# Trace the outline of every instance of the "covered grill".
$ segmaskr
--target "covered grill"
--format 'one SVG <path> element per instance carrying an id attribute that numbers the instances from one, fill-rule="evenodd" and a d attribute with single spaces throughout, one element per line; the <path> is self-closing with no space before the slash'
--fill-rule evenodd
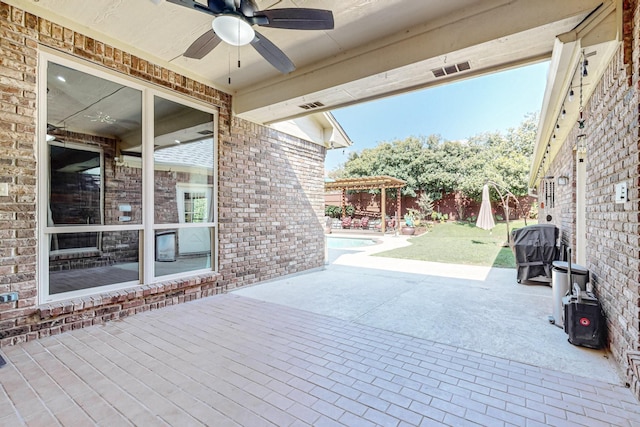
<path id="1" fill-rule="evenodd" d="M 519 229 L 513 230 L 511 234 L 512 247 L 515 257 L 517 272 L 517 281 L 536 279 L 550 282 L 552 277 L 552 262 L 558 259 L 559 251 L 557 244 L 558 240 L 559 230 L 554 224 L 539 224 L 529 226 Z"/>

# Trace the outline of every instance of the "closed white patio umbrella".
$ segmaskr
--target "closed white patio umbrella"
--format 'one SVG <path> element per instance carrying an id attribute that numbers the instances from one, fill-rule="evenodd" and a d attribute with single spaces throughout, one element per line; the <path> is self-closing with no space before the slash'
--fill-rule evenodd
<path id="1" fill-rule="evenodd" d="M 477 227 L 487 230 L 490 230 L 495 227 L 495 224 L 490 203 L 489 188 L 486 183 L 483 187 L 481 205 L 476 224 Z"/>

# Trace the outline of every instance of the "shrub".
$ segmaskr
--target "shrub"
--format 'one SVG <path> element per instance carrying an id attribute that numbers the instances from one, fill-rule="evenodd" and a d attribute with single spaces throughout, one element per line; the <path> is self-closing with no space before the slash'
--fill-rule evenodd
<path id="1" fill-rule="evenodd" d="M 332 205 L 329 205 L 325 206 L 325 216 L 328 216 L 334 218 L 340 218 L 342 213 L 341 208 L 338 206 Z"/>
<path id="2" fill-rule="evenodd" d="M 355 207 L 351 205 L 348 205 L 345 207 L 346 215 L 351 216 L 353 216 L 355 212 Z"/>
<path id="3" fill-rule="evenodd" d="M 416 203 L 417 203 L 421 216 L 421 218 L 425 218 L 430 216 L 433 212 L 433 201 L 429 194 L 423 192 L 418 199 Z"/>
<path id="4" fill-rule="evenodd" d="M 435 221 L 443 223 L 447 221 L 449 217 L 448 218 L 448 214 L 443 214 L 439 212 L 435 212 L 434 210 L 431 215 L 432 220 Z"/>

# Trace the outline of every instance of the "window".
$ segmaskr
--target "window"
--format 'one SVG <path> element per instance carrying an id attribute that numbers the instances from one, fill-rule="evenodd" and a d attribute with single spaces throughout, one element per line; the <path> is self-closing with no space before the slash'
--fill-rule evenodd
<path id="1" fill-rule="evenodd" d="M 212 227 L 202 225 L 213 224 L 215 219 L 214 186 L 214 160 L 213 119 L 211 114 L 177 103 L 160 96 L 154 96 L 154 207 L 156 238 L 166 241 L 173 236 L 175 242 L 173 249 L 177 260 L 170 263 L 157 259 L 155 265 L 156 276 L 165 276 L 183 273 L 192 269 L 202 269 L 211 268 L 212 246 Z"/>
<path id="2" fill-rule="evenodd" d="M 197 223 L 206 221 L 207 215 L 208 197 L 206 192 L 202 191 L 193 191 L 191 192 L 184 192 L 182 195 L 181 202 L 184 207 L 183 222 L 188 223 Z"/>
<path id="3" fill-rule="evenodd" d="M 48 225 L 95 224 L 103 224 L 103 155 L 101 149 L 71 143 L 67 144 L 51 139 L 49 143 L 49 200 Z M 99 233 L 89 232 L 90 233 L 52 234 L 51 252 L 95 249 L 99 249 Z"/>
<path id="4" fill-rule="evenodd" d="M 39 157 L 47 160 L 39 163 L 39 192 L 40 254 L 39 261 L 40 303 L 75 297 L 214 270 L 216 266 L 215 245 L 216 228 L 215 127 L 216 111 L 200 105 L 103 71 L 42 52 L 39 82 L 46 82 L 40 89 L 40 130 Z"/>

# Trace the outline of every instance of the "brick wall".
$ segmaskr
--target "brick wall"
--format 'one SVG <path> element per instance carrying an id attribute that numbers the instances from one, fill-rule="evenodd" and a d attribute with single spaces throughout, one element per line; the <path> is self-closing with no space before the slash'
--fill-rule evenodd
<path id="1" fill-rule="evenodd" d="M 324 148 L 249 122 L 234 119 L 229 139 L 220 144 L 219 180 L 220 238 L 220 267 L 224 282 L 231 287 L 235 287 L 302 271 L 309 268 L 322 266 L 324 262 L 324 237 L 321 219 L 324 214 L 324 189 L 323 172 Z"/>
<path id="2" fill-rule="evenodd" d="M 638 116 L 637 71 L 633 87 L 629 87 L 626 73 L 623 66 L 622 55 L 618 54 L 606 72 L 586 110 L 589 126 L 587 130 L 587 200 L 586 213 L 588 246 L 587 251 L 588 267 L 592 272 L 592 279 L 608 318 L 610 348 L 616 360 L 625 366 L 628 351 L 638 349 L 639 331 L 638 300 L 640 288 L 638 193 L 638 165 L 640 161 L 638 154 Z M 615 184 L 625 180 L 630 187 L 630 201 L 622 204 L 614 203 Z"/>
<path id="3" fill-rule="evenodd" d="M 640 384 L 638 377 L 640 358 L 639 304 L 640 288 L 640 227 L 639 204 L 640 165 L 638 124 L 640 100 L 638 96 L 638 29 L 640 25 L 640 15 L 634 2 L 633 13 L 625 12 L 625 19 L 634 19 L 624 24 L 626 28 L 634 27 L 632 44 L 628 39 L 616 54 L 598 83 L 594 93 L 585 106 L 585 128 L 579 132 L 586 134 L 586 222 L 587 230 L 586 267 L 590 270 L 592 283 L 607 315 L 609 348 L 616 362 L 626 371 L 628 381 L 640 398 Z M 572 178 L 566 187 L 557 187 L 556 207 L 549 212 L 553 217 L 552 222 L 560 227 L 568 242 L 575 246 L 575 163 L 573 149 L 579 129 L 574 129 L 551 166 L 549 174 L 556 176 L 564 175 Z M 629 187 L 629 201 L 621 204 L 614 203 L 615 184 L 625 180 Z M 629 45 L 633 46 L 633 67 L 625 65 L 626 50 Z M 627 72 L 630 68 L 634 69 L 632 77 Z M 629 8 L 632 2 L 625 2 L 625 7 Z"/>
<path id="4" fill-rule="evenodd" d="M 230 117 L 230 95 L 54 23 L 0 2 L 0 182 L 9 183 L 9 197 L 0 197 L 0 292 L 19 292 L 19 301 L 0 304 L 0 347 L 119 318 L 140 312 L 219 293 L 228 287 L 235 287 L 321 266 L 324 252 L 320 221 L 323 209 L 323 170 L 324 148 L 278 133 L 270 129 Z M 130 289 L 41 306 L 37 306 L 36 255 L 37 250 L 36 209 L 36 120 L 37 54 L 39 45 L 47 46 L 131 76 L 195 98 L 218 107 L 219 111 L 219 272 L 163 283 L 141 285 Z"/>

